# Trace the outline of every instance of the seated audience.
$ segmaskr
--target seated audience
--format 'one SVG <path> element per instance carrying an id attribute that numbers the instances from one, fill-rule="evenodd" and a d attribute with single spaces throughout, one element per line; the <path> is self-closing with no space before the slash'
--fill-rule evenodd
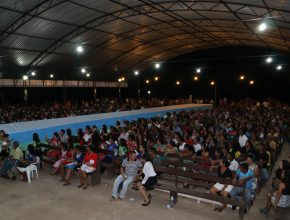
<path id="1" fill-rule="evenodd" d="M 140 171 L 142 167 L 142 163 L 138 160 L 136 158 L 136 154 L 134 151 L 130 151 L 129 153 L 129 157 L 123 161 L 121 169 L 121 173 L 116 179 L 114 183 L 112 194 L 112 198 L 115 199 L 119 198 L 120 199 L 124 199 L 128 188 L 128 185 L 133 182 L 137 175 L 139 175 L 139 171 Z M 122 186 L 121 192 L 119 194 L 118 192 L 120 184 L 124 184 Z"/>
<path id="2" fill-rule="evenodd" d="M 97 162 L 97 155 L 93 150 L 93 148 L 90 144 L 87 148 L 87 152 L 86 153 L 81 167 L 80 168 L 78 173 L 80 181 L 80 185 L 77 187 L 80 188 L 87 189 L 88 185 L 88 175 L 96 170 Z"/>

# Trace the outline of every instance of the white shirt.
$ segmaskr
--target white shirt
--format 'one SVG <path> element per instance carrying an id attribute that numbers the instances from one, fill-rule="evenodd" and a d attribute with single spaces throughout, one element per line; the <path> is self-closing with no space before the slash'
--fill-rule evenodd
<path id="1" fill-rule="evenodd" d="M 194 146 L 195 153 L 199 151 L 200 149 L 201 151 L 201 145 L 198 143 L 192 146 Z"/>
<path id="2" fill-rule="evenodd" d="M 91 134 L 85 134 L 83 137 L 86 143 L 87 142 L 88 142 L 91 137 Z"/>
<path id="3" fill-rule="evenodd" d="M 181 143 L 179 147 L 179 151 L 183 151 L 184 149 L 185 143 Z"/>
<path id="4" fill-rule="evenodd" d="M 120 139 L 125 139 L 127 142 L 129 134 L 128 132 L 123 133 L 125 132 L 121 133 L 118 139 L 120 142 Z"/>
<path id="5" fill-rule="evenodd" d="M 248 139 L 246 135 L 240 135 L 239 138 L 239 143 L 242 149 L 245 145 L 246 143 L 246 142 Z"/>
<path id="6" fill-rule="evenodd" d="M 149 177 L 153 177 L 156 176 L 156 172 L 154 170 L 152 163 L 148 161 L 148 162 L 145 163 L 143 168 L 143 172 L 145 176 L 144 177 L 142 181 L 142 184 L 145 184 Z"/>
<path id="7" fill-rule="evenodd" d="M 236 172 L 237 171 L 239 167 L 239 164 L 234 158 L 230 163 L 229 169 L 232 171 Z"/>

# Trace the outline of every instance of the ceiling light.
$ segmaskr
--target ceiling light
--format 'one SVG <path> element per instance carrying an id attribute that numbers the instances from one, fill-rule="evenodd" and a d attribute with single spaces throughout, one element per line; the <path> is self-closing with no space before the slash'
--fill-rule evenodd
<path id="1" fill-rule="evenodd" d="M 210 85 L 214 86 L 216 84 L 214 83 L 216 82 L 212 81 L 211 80 Z"/>
<path id="2" fill-rule="evenodd" d="M 155 66 L 156 69 L 159 69 L 160 68 L 160 64 L 158 63 L 156 63 Z"/>
<path id="3" fill-rule="evenodd" d="M 136 71 L 135 70 L 134 75 L 138 76 L 140 74 L 138 73 L 140 72 Z"/>
<path id="4" fill-rule="evenodd" d="M 28 76 L 27 75 L 23 75 L 22 79 L 23 77 L 23 80 L 28 80 Z"/>
<path id="5" fill-rule="evenodd" d="M 180 81 L 176 81 L 176 85 L 180 85 Z"/>
<path id="6" fill-rule="evenodd" d="M 244 74 L 243 76 L 242 74 L 240 77 L 240 80 L 244 80 L 245 78 Z"/>
<path id="7" fill-rule="evenodd" d="M 151 92 L 149 89 L 147 92 L 150 96 Z"/>
<path id="8" fill-rule="evenodd" d="M 87 72 L 86 77 L 90 77 L 90 73 L 88 73 Z"/>
<path id="9" fill-rule="evenodd" d="M 119 77 L 118 82 L 121 82 L 123 80 L 120 78 Z"/>
<path id="10" fill-rule="evenodd" d="M 124 81 L 125 81 L 125 77 L 122 77 L 121 80 Z"/>
<path id="11" fill-rule="evenodd" d="M 154 79 L 156 81 L 160 80 L 158 79 L 160 78 L 156 76 Z"/>
<path id="12" fill-rule="evenodd" d="M 199 73 L 201 72 L 201 69 L 199 68 L 197 68 L 196 72 Z"/>
<path id="13" fill-rule="evenodd" d="M 258 26 L 258 30 L 261 31 L 265 31 L 267 28 L 267 24 L 263 22 Z"/>
<path id="14" fill-rule="evenodd" d="M 82 73 L 86 73 L 86 69 L 84 68 L 82 68 L 81 71 Z"/>
<path id="15" fill-rule="evenodd" d="M 32 76 L 35 76 L 36 74 L 33 70 L 31 73 Z"/>
<path id="16" fill-rule="evenodd" d="M 248 84 L 253 85 L 254 84 L 254 80 L 252 80 L 248 82 L 250 83 Z"/>
<path id="17" fill-rule="evenodd" d="M 197 81 L 198 80 L 198 76 L 194 76 L 194 80 Z"/>
<path id="18" fill-rule="evenodd" d="M 270 63 L 274 60 L 270 57 L 268 57 L 266 60 L 267 63 Z"/>
<path id="19" fill-rule="evenodd" d="M 282 66 L 280 65 L 279 65 L 275 68 L 278 70 L 282 70 Z"/>
<path id="20" fill-rule="evenodd" d="M 84 49 L 83 48 L 82 46 L 77 46 L 76 50 L 77 50 L 78 53 L 82 53 Z"/>
<path id="21" fill-rule="evenodd" d="M 148 80 L 146 80 L 145 83 L 148 84 L 151 82 Z"/>
<path id="22" fill-rule="evenodd" d="M 54 78 L 54 75 L 52 74 L 50 74 L 50 78 Z"/>

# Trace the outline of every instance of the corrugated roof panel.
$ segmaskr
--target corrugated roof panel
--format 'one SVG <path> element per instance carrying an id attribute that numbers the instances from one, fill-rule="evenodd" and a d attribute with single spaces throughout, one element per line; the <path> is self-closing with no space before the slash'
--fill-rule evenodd
<path id="1" fill-rule="evenodd" d="M 37 5 L 42 2 L 44 2 L 44 0 L 27 0 L 23 1 L 15 0 L 3 0 L 1 1 L 0 2 L 0 7 L 5 7 L 17 10 L 23 11 L 27 11 L 33 8 Z"/>
<path id="2" fill-rule="evenodd" d="M 46 20 L 37 18 L 34 18 L 19 28 L 17 32 L 19 33 L 28 34 L 35 36 L 51 38 L 57 38 L 57 39 L 63 36 L 67 33 L 74 29 L 75 27 Z"/>
<path id="3" fill-rule="evenodd" d="M 85 24 L 87 22 L 95 18 L 101 17 L 105 13 L 102 13 L 79 6 L 75 4 L 73 4 L 69 2 L 65 2 L 48 10 L 41 14 L 41 17 L 49 18 L 50 19 L 54 19 L 71 23 L 79 25 Z"/>
<path id="4" fill-rule="evenodd" d="M 36 38 L 26 37 L 28 36 L 23 36 L 12 34 L 10 34 L 1 44 L 2 46 L 7 47 L 11 47 L 15 48 L 24 49 L 38 50 L 40 51 L 46 49 L 53 41 Z"/>
<path id="5" fill-rule="evenodd" d="M 6 29 L 11 24 L 18 19 L 21 14 L 14 12 L 8 11 L 0 8 L 0 30 L 2 30 L 2 31 Z"/>

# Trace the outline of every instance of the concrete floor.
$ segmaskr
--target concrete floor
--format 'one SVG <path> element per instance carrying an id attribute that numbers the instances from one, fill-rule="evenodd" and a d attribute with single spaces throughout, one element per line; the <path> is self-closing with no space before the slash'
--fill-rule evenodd
<path id="1" fill-rule="evenodd" d="M 152 203 L 147 207 L 141 207 L 142 199 L 138 191 L 128 190 L 127 199 L 120 201 L 110 201 L 113 179 L 102 178 L 102 184 L 94 187 L 90 187 L 86 190 L 77 188 L 78 182 L 77 178 L 72 178 L 72 184 L 65 187 L 58 180 L 60 176 L 53 176 L 49 175 L 50 170 L 47 167 L 39 171 L 39 180 L 32 180 L 31 184 L 26 183 L 19 180 L 13 181 L 0 178 L 0 220 L 50 220 L 54 219 L 69 220 L 78 220 L 82 219 L 87 220 L 149 220 L 153 219 L 180 220 L 194 219 L 207 220 L 213 219 L 217 220 L 222 219 L 238 219 L 238 212 L 227 209 L 221 213 L 213 211 L 214 205 L 207 203 L 203 203 L 198 204 L 195 200 L 179 197 L 178 203 L 174 209 L 170 210 L 166 208 L 169 198 L 168 193 L 155 190 L 152 193 Z M 256 199 L 254 204 L 249 213 L 245 215 L 245 220 L 251 219 L 258 220 L 266 219 L 259 213 L 258 208 L 264 206 L 266 198 L 267 186 Z M 290 153 L 290 146 L 285 144 L 279 160 L 286 158 Z M 134 197 L 134 201 L 129 199 Z M 102 185 L 106 182 L 107 186 Z M 273 219 L 271 216 L 267 219 Z"/>

